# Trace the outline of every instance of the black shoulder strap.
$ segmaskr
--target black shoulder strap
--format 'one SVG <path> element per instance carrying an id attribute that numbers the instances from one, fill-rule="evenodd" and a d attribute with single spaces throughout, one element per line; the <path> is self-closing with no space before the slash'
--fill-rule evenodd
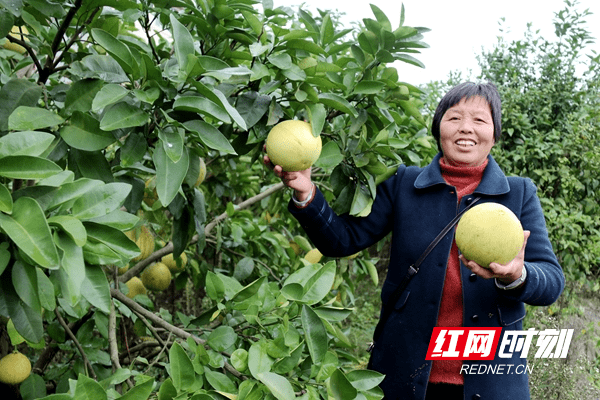
<path id="1" fill-rule="evenodd" d="M 394 292 L 393 292 L 388 301 L 388 306 L 383 309 L 382 315 L 375 329 L 373 338 L 375 342 L 380 335 L 384 324 L 394 308 L 396 303 L 412 278 L 416 275 L 419 270 L 422 263 L 429 254 L 435 247 L 457 223 L 462 215 L 469 209 L 478 202 L 482 198 L 478 197 L 473 200 L 473 201 L 454 217 L 429 245 L 416 262 L 410 266 L 407 273 Z"/>

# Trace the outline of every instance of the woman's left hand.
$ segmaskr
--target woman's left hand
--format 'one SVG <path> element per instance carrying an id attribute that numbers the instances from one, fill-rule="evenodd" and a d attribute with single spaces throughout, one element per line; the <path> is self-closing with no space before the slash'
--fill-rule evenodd
<path id="1" fill-rule="evenodd" d="M 490 263 L 489 269 L 482 267 L 478 264 L 476 262 L 467 260 L 462 254 L 459 257 L 460 261 L 475 274 L 485 279 L 496 278 L 503 284 L 509 284 L 520 278 L 523 271 L 525 249 L 530 232 L 526 230 L 524 233 L 524 242 L 520 251 L 514 259 L 507 264 L 503 265 L 496 263 Z"/>

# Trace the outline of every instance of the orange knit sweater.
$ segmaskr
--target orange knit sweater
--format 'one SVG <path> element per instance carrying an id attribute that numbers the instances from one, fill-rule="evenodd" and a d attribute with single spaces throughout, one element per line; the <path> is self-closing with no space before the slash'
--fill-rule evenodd
<path id="1" fill-rule="evenodd" d="M 447 270 L 443 289 L 437 324 L 438 327 L 459 327 L 463 325 L 463 301 L 460 262 L 458 258 L 458 249 L 454 240 L 447 265 Z M 476 167 L 456 167 L 445 164 L 442 157 L 440 163 L 442 175 L 447 183 L 456 189 L 459 204 L 463 196 L 472 194 L 480 182 L 488 160 L 483 165 Z M 464 379 L 460 372 L 462 361 L 458 360 L 437 360 L 433 362 L 429 381 L 435 383 L 464 384 Z"/>

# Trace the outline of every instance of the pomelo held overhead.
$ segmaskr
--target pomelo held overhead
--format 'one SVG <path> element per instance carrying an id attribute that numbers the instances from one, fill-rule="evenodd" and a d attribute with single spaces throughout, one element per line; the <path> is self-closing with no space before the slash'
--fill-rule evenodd
<path id="1" fill-rule="evenodd" d="M 461 218 L 457 226 L 455 238 L 458 248 L 467 260 L 474 261 L 482 267 L 489 268 L 489 264 L 493 262 L 505 265 L 515 258 L 523 246 L 524 234 L 520 221 L 510 209 L 498 203 L 484 203 L 475 206 L 466 212 Z"/>
<path id="2" fill-rule="evenodd" d="M 271 161 L 275 165 L 279 165 L 287 172 L 304 170 L 312 166 L 319 157 L 321 152 L 322 142 L 320 137 L 314 137 L 312 133 L 312 128 L 310 124 L 306 122 L 297 120 L 288 120 L 279 123 L 272 128 L 267 137 L 266 142 L 266 151 Z"/>

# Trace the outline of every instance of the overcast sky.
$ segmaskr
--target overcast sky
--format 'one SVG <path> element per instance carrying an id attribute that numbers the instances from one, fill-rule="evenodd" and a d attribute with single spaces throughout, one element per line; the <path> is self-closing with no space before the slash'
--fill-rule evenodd
<path id="1" fill-rule="evenodd" d="M 424 40 L 430 47 L 415 56 L 426 65 L 425 69 L 409 65 L 395 65 L 400 73 L 400 80 L 416 85 L 435 80 L 445 80 L 449 72 L 457 70 L 461 71 L 472 70 L 475 76 L 479 70 L 477 64 L 476 55 L 481 53 L 482 47 L 490 50 L 497 41 L 497 37 L 502 36 L 509 41 L 523 38 L 528 22 L 550 40 L 555 39 L 552 21 L 556 13 L 565 7 L 564 0 L 512 0 L 492 1 L 470 0 L 405 0 L 405 25 L 426 27 L 432 30 L 424 35 Z M 314 10 L 318 7 L 325 9 L 334 9 L 346 14 L 344 21 L 361 21 L 363 17 L 375 19 L 369 4 L 374 4 L 386 14 L 394 29 L 398 27 L 402 1 L 389 0 L 274 0 L 274 6 L 291 6 L 295 8 L 300 4 L 305 4 L 305 8 Z M 586 18 L 587 28 L 597 40 L 594 47 L 600 54 L 600 0 L 579 0 L 575 9 L 582 12 L 587 8 L 594 14 Z M 506 18 L 503 27 L 511 33 L 500 34 L 499 23 L 502 17 Z"/>

